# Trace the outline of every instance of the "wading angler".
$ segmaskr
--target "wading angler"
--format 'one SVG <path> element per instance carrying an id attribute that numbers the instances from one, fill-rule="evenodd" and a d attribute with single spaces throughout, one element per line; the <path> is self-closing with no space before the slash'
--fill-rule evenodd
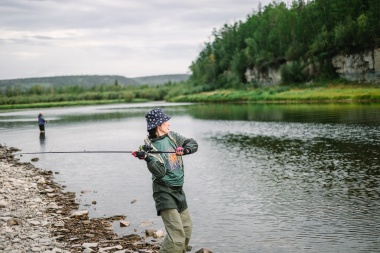
<path id="1" fill-rule="evenodd" d="M 198 148 L 198 144 L 194 139 L 185 137 L 175 132 L 169 130 L 170 126 L 169 120 L 170 116 L 166 115 L 159 107 L 148 112 L 145 116 L 147 124 L 147 130 L 149 134 L 144 141 L 146 147 L 154 151 L 166 151 L 166 153 L 155 153 L 144 150 L 133 152 L 132 154 L 142 160 L 145 160 L 148 168 L 152 175 L 153 196 L 155 203 L 157 214 L 162 218 L 167 234 L 161 246 L 160 253 L 182 253 L 191 249 L 189 243 L 192 231 L 192 222 L 185 195 L 183 188 L 184 182 L 184 166 L 182 156 L 192 154 L 196 152 Z"/>

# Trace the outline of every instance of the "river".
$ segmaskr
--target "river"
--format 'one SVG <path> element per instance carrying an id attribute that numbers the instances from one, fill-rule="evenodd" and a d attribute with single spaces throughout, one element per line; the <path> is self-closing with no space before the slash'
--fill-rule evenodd
<path id="1" fill-rule="evenodd" d="M 199 149 L 197 153 L 184 157 L 186 175 L 184 188 L 186 193 L 194 226 L 191 244 L 196 250 L 202 247 L 210 248 L 215 252 L 370 252 L 380 252 L 380 104 L 197 104 L 157 102 L 153 103 L 127 104 L 3 111 L 0 112 L 0 144 L 20 148 L 23 152 L 136 150 L 142 144 L 146 134 L 145 113 L 152 108 L 160 107 L 171 116 L 171 130 L 198 141 Z M 157 217 L 152 196 L 150 173 L 146 168 L 145 163 L 128 154 L 39 154 L 20 156 L 21 160 L 27 161 L 36 156 L 40 160 L 34 163 L 36 167 L 53 171 L 55 181 L 64 186 L 66 191 L 76 192 L 80 208 L 90 210 L 90 217 L 102 217 L 124 214 L 131 227 L 120 228 L 118 224 L 113 225 L 119 235 L 136 233 L 142 236 L 146 228 L 142 223 L 151 222 L 150 228 L 163 229 L 161 218 Z M 45 135 L 40 135 L 37 124 L 37 114 L 43 110 L 47 122 Z"/>

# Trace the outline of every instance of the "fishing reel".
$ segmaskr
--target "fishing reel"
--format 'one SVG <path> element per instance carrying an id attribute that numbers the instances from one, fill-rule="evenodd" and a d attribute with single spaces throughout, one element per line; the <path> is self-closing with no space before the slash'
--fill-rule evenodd
<path id="1" fill-rule="evenodd" d="M 139 150 L 142 151 L 144 151 L 148 153 L 153 150 L 153 147 L 150 145 L 143 145 L 141 146 L 140 146 Z"/>
<path id="2" fill-rule="evenodd" d="M 133 151 L 132 154 L 134 156 L 140 159 L 141 159 L 141 160 L 146 158 L 147 153 L 151 152 L 153 148 L 151 145 L 144 145 L 140 146 L 138 151 Z"/>

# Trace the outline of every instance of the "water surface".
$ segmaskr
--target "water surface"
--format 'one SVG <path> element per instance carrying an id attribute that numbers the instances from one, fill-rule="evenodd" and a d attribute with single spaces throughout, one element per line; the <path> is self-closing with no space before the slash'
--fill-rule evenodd
<path id="1" fill-rule="evenodd" d="M 199 144 L 199 152 L 184 158 L 186 174 L 185 188 L 194 224 L 192 243 L 195 250 L 205 246 L 216 252 L 380 252 L 380 160 L 380 104 L 306 104 L 276 105 L 232 104 L 183 104 L 147 103 L 46 109 L 42 110 L 48 122 L 45 136 L 40 136 L 36 121 L 39 110 L 19 110 L 0 113 L 0 129 L 1 143 L 20 148 L 24 151 L 133 150 L 142 144 L 146 134 L 144 114 L 153 107 L 162 107 L 171 117 L 171 130 L 196 139 Z M 143 233 L 145 228 L 139 225 L 144 221 L 153 221 L 152 228 L 163 229 L 160 217 L 155 216 L 149 172 L 143 162 L 127 154 L 41 154 L 35 166 L 55 172 L 55 180 L 66 187 L 66 191 L 75 191 L 82 208 L 90 210 L 91 218 L 124 214 L 132 225 L 127 228 L 114 227 L 119 234 Z M 24 155 L 21 159 L 27 161 L 36 156 Z"/>

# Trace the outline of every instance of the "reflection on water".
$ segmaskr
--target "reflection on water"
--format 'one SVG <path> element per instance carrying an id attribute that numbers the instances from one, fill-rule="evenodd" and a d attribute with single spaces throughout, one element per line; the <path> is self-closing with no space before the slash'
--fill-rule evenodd
<path id="1" fill-rule="evenodd" d="M 332 123 L 355 124 L 375 125 L 380 123 L 380 104 L 355 104 L 264 104 L 204 104 L 190 105 L 185 103 L 169 104 L 160 104 L 152 104 L 152 107 L 165 107 L 165 112 L 171 115 L 185 115 L 189 114 L 198 119 L 211 120 L 236 120 L 253 121 L 276 122 Z M 48 109 L 44 110 L 46 118 L 54 124 L 58 121 L 61 123 L 72 124 L 80 122 L 86 122 L 116 120 L 133 117 L 138 117 L 145 114 L 147 104 L 127 104 L 125 105 L 108 105 L 76 108 Z M 25 111 L 0 112 L 0 128 L 6 129 L 29 125 L 33 122 L 36 122 L 35 116 L 36 110 L 23 110 Z"/>
<path id="2" fill-rule="evenodd" d="M 211 120 L 209 119 L 224 120 L 234 120 L 292 122 L 324 123 L 365 124 L 378 124 L 380 117 L 380 103 L 375 104 L 344 104 L 344 106 L 341 104 L 250 104 L 246 105 L 236 104 L 204 104 L 193 106 L 189 109 L 189 113 L 197 118 Z"/>
<path id="3" fill-rule="evenodd" d="M 186 169 L 185 189 L 194 225 L 192 244 L 195 249 L 205 247 L 217 252 L 310 252 L 380 252 L 380 125 L 380 104 L 334 104 L 312 105 L 193 104 L 150 104 L 118 105 L 45 109 L 44 113 L 49 122 L 46 136 L 36 138 L 37 132 L 34 109 L 0 113 L 1 142 L 20 148 L 25 152 L 38 151 L 101 150 L 128 150 L 140 146 L 146 134 L 144 114 L 152 107 L 165 107 L 165 112 L 172 116 L 171 129 L 199 141 L 199 151 L 192 156 L 184 157 Z M 126 214 L 132 226 L 125 228 L 115 228 L 119 234 L 143 233 L 144 228 L 139 228 L 139 222 L 146 220 L 154 221 L 155 228 L 162 229 L 161 218 L 156 217 L 151 191 L 150 175 L 143 162 L 126 155 L 103 155 L 78 154 L 74 155 L 41 155 L 38 164 L 40 168 L 58 171 L 55 179 L 67 186 L 67 190 L 76 192 L 82 209 L 89 209 L 91 217 Z M 97 205 L 90 205 L 93 200 L 97 201 Z M 136 203 L 130 204 L 136 198 Z"/>
<path id="4" fill-rule="evenodd" d="M 55 108 L 44 109 L 44 117 L 49 121 L 49 125 L 51 124 L 55 125 L 56 123 L 63 124 L 73 124 L 98 121 L 106 121 L 121 120 L 126 118 L 139 117 L 146 113 L 147 108 L 161 107 L 165 109 L 166 112 L 178 115 L 184 113 L 184 110 L 181 110 L 180 107 L 186 107 L 190 103 L 173 103 L 169 104 L 160 102 L 155 103 L 117 104 L 81 107 Z M 0 129 L 8 129 L 29 126 L 34 123 L 35 125 L 37 124 L 36 117 L 40 109 L 35 110 L 31 109 L 29 110 L 16 110 L 0 112 Z"/>
<path id="5" fill-rule="evenodd" d="M 40 132 L 39 137 L 41 147 L 42 146 L 46 145 L 45 144 L 46 136 L 45 137 L 45 132 Z"/>
<path id="6" fill-rule="evenodd" d="M 294 187 L 308 191 L 318 191 L 318 194 L 329 196 L 333 194 L 342 198 L 355 196 L 365 199 L 380 196 L 380 163 L 379 159 L 380 151 L 380 142 L 374 143 L 355 143 L 327 138 L 317 138 L 305 140 L 295 139 L 285 139 L 267 136 L 256 136 L 234 135 L 230 135 L 220 136 L 214 139 L 229 147 L 239 150 L 240 155 L 248 159 L 263 161 L 259 173 L 269 180 L 278 184 L 286 183 L 285 187 Z"/>
<path id="7" fill-rule="evenodd" d="M 257 215 L 268 218 L 256 220 L 255 225 L 261 235 L 252 239 L 261 243 L 277 243 L 285 238 L 288 247 L 280 251 L 285 252 L 378 252 L 380 248 L 380 227 L 378 221 L 380 217 L 380 150 L 379 125 L 371 127 L 356 125 L 290 124 L 276 123 L 242 123 L 240 128 L 228 123 L 228 128 L 240 133 L 222 132 L 209 137 L 219 149 L 223 149 L 225 153 L 234 155 L 238 161 L 232 163 L 233 171 L 225 178 L 233 178 L 242 185 L 253 187 L 249 189 L 244 189 L 241 194 L 255 195 L 260 192 L 260 200 L 256 199 L 248 204 L 245 197 L 234 197 L 232 202 L 236 204 L 236 212 L 257 219 Z M 278 252 L 279 247 L 262 249 L 266 252 Z M 225 154 L 223 159 L 230 160 Z M 297 249 L 302 244 L 305 248 Z M 262 242 L 261 237 L 267 239 Z M 267 238 L 274 238 L 268 242 Z"/>

